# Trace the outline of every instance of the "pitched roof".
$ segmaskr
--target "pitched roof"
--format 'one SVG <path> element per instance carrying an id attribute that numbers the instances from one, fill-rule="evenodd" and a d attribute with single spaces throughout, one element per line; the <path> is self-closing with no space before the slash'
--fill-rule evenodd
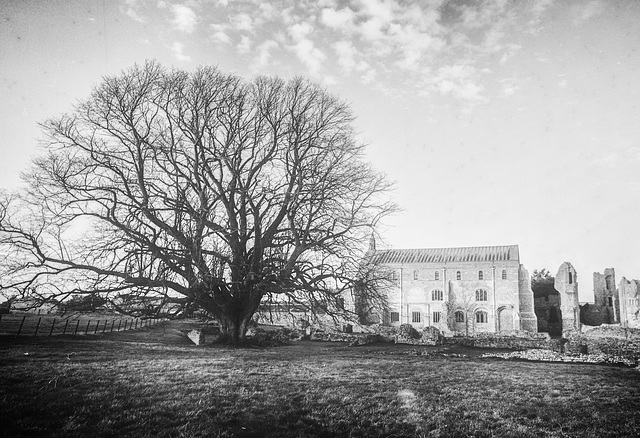
<path id="1" fill-rule="evenodd" d="M 444 263 L 467 262 L 511 261 L 519 261 L 519 250 L 517 245 L 508 245 L 504 246 L 471 247 L 451 248 L 400 249 L 382 250 L 377 250 L 373 256 L 374 263 L 382 264 L 405 263 Z"/>

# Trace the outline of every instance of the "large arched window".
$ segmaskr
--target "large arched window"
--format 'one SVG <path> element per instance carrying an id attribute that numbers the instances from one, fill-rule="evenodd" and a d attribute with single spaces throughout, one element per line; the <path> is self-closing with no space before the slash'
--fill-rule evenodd
<path id="1" fill-rule="evenodd" d="M 487 312 L 483 311 L 478 311 L 475 313 L 476 319 L 476 323 L 487 323 L 488 321 L 488 316 Z"/>
<path id="2" fill-rule="evenodd" d="M 441 290 L 433 290 L 432 293 L 432 301 L 442 301 L 443 299 L 443 291 Z"/>
<path id="3" fill-rule="evenodd" d="M 477 291 L 476 289 L 476 301 L 487 301 L 488 297 L 487 291 L 482 289 L 478 289 Z"/>
<path id="4" fill-rule="evenodd" d="M 483 271 L 480 270 L 478 273 L 478 278 L 479 280 L 483 280 L 484 274 L 483 276 Z"/>
<path id="5" fill-rule="evenodd" d="M 463 312 L 461 311 L 456 311 L 454 315 L 455 322 L 458 323 L 462 323 L 465 321 L 465 317 Z"/>
<path id="6" fill-rule="evenodd" d="M 462 272 L 458 271 L 456 273 L 456 280 L 461 280 L 461 273 Z"/>
<path id="7" fill-rule="evenodd" d="M 435 280 L 439 280 L 440 279 L 439 276 L 439 271 L 435 271 L 435 275 L 434 278 Z"/>

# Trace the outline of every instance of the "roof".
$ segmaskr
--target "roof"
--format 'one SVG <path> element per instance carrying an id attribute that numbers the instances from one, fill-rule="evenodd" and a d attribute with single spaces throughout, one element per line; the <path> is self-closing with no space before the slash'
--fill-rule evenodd
<path id="1" fill-rule="evenodd" d="M 383 250 L 377 250 L 373 256 L 373 262 L 381 264 L 427 263 L 435 263 L 478 262 L 511 261 L 519 261 L 519 250 L 517 245 L 507 245 L 503 246 L 470 247 L 452 248 L 399 249 Z"/>

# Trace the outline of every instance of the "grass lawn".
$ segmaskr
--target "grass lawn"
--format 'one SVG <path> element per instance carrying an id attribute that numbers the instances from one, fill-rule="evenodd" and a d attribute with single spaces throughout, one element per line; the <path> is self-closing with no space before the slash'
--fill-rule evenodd
<path id="1" fill-rule="evenodd" d="M 29 338 L 0 337 L 0 436 L 68 436 L 263 437 L 402 437 L 406 436 L 593 437 L 639 436 L 640 430 L 640 373 L 632 368 L 598 365 L 528 362 L 479 357 L 485 350 L 389 345 L 349 347 L 344 344 L 303 342 L 288 346 L 258 349 L 237 349 L 221 346 L 194 346 L 178 334 L 176 323 L 160 325 L 130 332 L 78 337 Z M 412 354 L 427 349 L 428 355 Z"/>

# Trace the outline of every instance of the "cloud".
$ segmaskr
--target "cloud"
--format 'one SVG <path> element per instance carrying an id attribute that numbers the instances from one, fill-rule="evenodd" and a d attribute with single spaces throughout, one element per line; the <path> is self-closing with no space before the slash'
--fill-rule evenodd
<path id="1" fill-rule="evenodd" d="M 262 68 L 269 65 L 271 58 L 271 50 L 278 48 L 279 44 L 273 40 L 268 40 L 263 42 L 257 46 L 257 55 L 254 61 L 254 68 Z"/>
<path id="2" fill-rule="evenodd" d="M 198 20 L 196 13 L 190 8 L 186 6 L 182 5 L 172 5 L 171 10 L 174 16 L 174 17 L 171 21 L 176 29 L 186 33 L 191 33 L 195 30 Z"/>
<path id="3" fill-rule="evenodd" d="M 230 43 L 231 39 L 228 34 L 229 26 L 220 24 L 211 24 L 210 27 L 212 31 L 211 38 L 215 43 L 226 44 Z"/>
<path id="4" fill-rule="evenodd" d="M 505 78 L 500 81 L 502 89 L 502 94 L 506 97 L 511 96 L 517 92 L 521 87 L 518 80 L 515 78 Z"/>
<path id="5" fill-rule="evenodd" d="M 366 16 L 369 16 L 373 20 L 386 24 L 390 23 L 394 18 L 395 12 L 399 9 L 399 5 L 393 0 L 360 0 L 359 3 L 361 7 L 361 13 Z"/>
<path id="6" fill-rule="evenodd" d="M 449 94 L 459 99 L 472 103 L 484 102 L 488 99 L 483 95 L 484 87 L 476 83 L 478 72 L 473 66 L 462 64 L 454 64 L 456 65 L 442 67 L 438 70 L 436 75 L 428 80 L 431 84 L 431 88 L 444 95 Z"/>
<path id="7" fill-rule="evenodd" d="M 244 35 L 243 34 L 240 41 L 236 47 L 237 50 L 239 54 L 246 54 L 250 52 L 251 50 L 252 45 L 252 41 L 248 36 Z"/>
<path id="8" fill-rule="evenodd" d="M 326 60 L 326 56 L 323 51 L 317 48 L 311 40 L 307 39 L 302 39 L 294 45 L 290 47 L 296 56 L 307 68 L 311 74 L 316 75 L 320 70 L 324 61 Z"/>
<path id="9" fill-rule="evenodd" d="M 179 42 L 174 42 L 171 46 L 170 48 L 173 54 L 173 55 L 178 61 L 185 62 L 191 61 L 191 57 L 187 55 L 184 54 L 184 44 L 183 44 Z"/>
<path id="10" fill-rule="evenodd" d="M 241 13 L 234 16 L 230 17 L 230 20 L 234 29 L 238 31 L 244 31 L 253 33 L 254 29 L 254 25 L 253 20 L 249 15 L 244 13 Z"/>
<path id="11" fill-rule="evenodd" d="M 604 4 L 598 0 L 593 0 L 585 5 L 581 3 L 581 4 L 575 6 L 574 13 L 575 17 L 573 21 L 574 25 L 578 25 L 584 22 L 589 20 L 592 18 L 600 15 L 604 12 L 605 8 Z"/>
<path id="12" fill-rule="evenodd" d="M 137 0 L 124 0 L 124 4 L 120 6 L 120 11 L 126 15 L 130 18 L 140 23 L 144 23 L 145 19 L 142 17 L 138 11 L 139 7 Z"/>
<path id="13" fill-rule="evenodd" d="M 294 41 L 298 42 L 304 39 L 312 32 L 313 28 L 308 22 L 303 22 L 301 23 L 297 23 L 289 27 L 288 31 L 290 36 Z"/>
<path id="14" fill-rule="evenodd" d="M 354 11 L 347 7 L 337 10 L 326 8 L 321 10 L 320 21 L 321 23 L 330 28 L 346 30 L 352 29 L 354 25 L 355 15 Z"/>

